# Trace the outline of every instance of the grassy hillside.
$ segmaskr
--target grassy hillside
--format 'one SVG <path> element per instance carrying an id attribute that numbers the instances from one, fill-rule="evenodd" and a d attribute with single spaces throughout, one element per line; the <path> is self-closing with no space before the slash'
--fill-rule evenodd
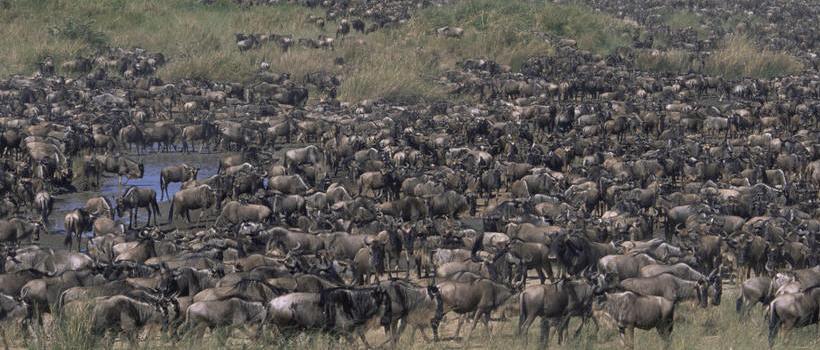
<path id="1" fill-rule="evenodd" d="M 706 74 L 721 76 L 731 79 L 747 77 L 770 78 L 800 72 L 803 68 L 802 63 L 795 58 L 787 54 L 759 48 L 749 37 L 741 35 L 733 35 L 724 39 L 713 53 L 704 60 L 702 70 Z M 646 70 L 660 72 L 670 72 L 684 74 L 690 71 L 701 71 L 700 62 L 694 55 L 686 51 L 677 49 L 673 49 L 665 51 L 652 51 L 646 50 L 639 53 L 636 60 L 639 67 Z"/>
<path id="2" fill-rule="evenodd" d="M 523 1 L 476 0 L 418 10 L 410 21 L 400 26 L 367 35 L 351 35 L 337 42 L 335 51 L 295 47 L 283 54 L 273 43 L 249 52 L 239 52 L 234 42 L 234 32 L 291 34 L 296 38 L 315 38 L 321 34 L 334 36 L 335 22 L 328 22 L 324 31 L 306 20 L 309 14 L 323 16 L 325 11 L 290 5 L 239 7 L 229 0 L 218 0 L 212 5 L 203 5 L 195 0 L 7 0 L 7 6 L 0 13 L 0 76 L 32 73 L 42 57 L 53 56 L 58 63 L 78 55 L 88 55 L 106 47 L 138 47 L 165 54 L 169 61 L 158 73 L 161 78 L 171 80 L 186 78 L 243 81 L 251 77 L 261 62 L 269 62 L 273 71 L 290 73 L 298 79 L 311 72 L 327 71 L 341 76 L 340 100 L 355 101 L 367 98 L 384 98 L 409 101 L 445 98 L 443 89 L 434 82 L 444 70 L 453 68 L 455 63 L 467 58 L 488 58 L 515 68 L 528 57 L 549 54 L 553 47 L 532 31 L 545 32 L 577 40 L 579 47 L 603 55 L 620 46 L 630 46 L 632 34 L 640 30 L 634 25 L 594 11 L 584 5 Z M 731 76 L 750 75 L 770 76 L 799 70 L 799 64 L 793 58 L 775 53 L 770 58 L 778 60 L 770 64 L 768 55 L 748 55 L 755 47 L 740 41 L 729 41 L 723 53 L 708 63 L 707 72 Z M 682 54 L 671 51 L 659 57 L 642 56 L 638 63 L 643 68 L 686 73 L 691 63 Z M 466 29 L 462 40 L 435 36 L 435 27 L 458 26 Z M 698 19 L 689 14 L 676 14 L 670 20 L 678 26 L 697 24 Z M 333 64 L 337 57 L 344 58 L 345 66 Z"/>
<path id="3" fill-rule="evenodd" d="M 530 31 L 548 32 L 577 39 L 580 47 L 601 53 L 628 43 L 628 32 L 634 29 L 615 19 L 589 11 L 582 6 L 484 0 L 460 2 L 452 6 L 434 7 L 421 10 L 407 24 L 367 35 L 352 35 L 336 44 L 336 51 L 295 48 L 284 54 L 272 43 L 252 52 L 239 53 L 234 42 L 234 32 L 275 33 L 314 38 L 320 34 L 333 36 L 336 24 L 329 22 L 324 31 L 306 20 L 308 14 L 323 15 L 323 11 L 288 5 L 241 8 L 226 0 L 221 0 L 210 6 L 200 5 L 196 0 L 11 0 L 9 8 L 0 12 L 0 51 L 0 75 L 32 72 L 41 58 L 50 54 L 58 62 L 79 55 L 87 55 L 102 47 L 140 47 L 165 54 L 170 62 L 158 73 L 164 79 L 197 78 L 240 81 L 249 78 L 262 61 L 271 62 L 271 70 L 291 72 L 297 78 L 311 72 L 323 70 L 343 75 L 340 99 L 353 101 L 365 98 L 436 98 L 443 93 L 433 81 L 441 71 L 466 58 L 484 57 L 515 67 L 530 56 L 548 54 L 552 47 Z M 435 28 L 448 25 L 464 27 L 466 33 L 461 40 L 434 36 Z M 335 57 L 344 57 L 346 65 L 341 67 L 334 65 Z"/>

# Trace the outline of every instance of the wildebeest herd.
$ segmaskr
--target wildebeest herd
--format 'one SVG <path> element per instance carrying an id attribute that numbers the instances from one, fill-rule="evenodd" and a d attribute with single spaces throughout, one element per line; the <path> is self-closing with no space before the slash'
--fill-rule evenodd
<path id="1" fill-rule="evenodd" d="M 810 63 L 802 75 L 765 79 L 727 79 L 698 72 L 676 75 L 638 71 L 623 50 L 604 57 L 577 48 L 573 39 L 547 38 L 555 43 L 555 55 L 527 59 L 519 70 L 485 59 L 464 60 L 440 80 L 453 94 L 473 99 L 404 105 L 384 101 L 340 102 L 332 95 L 315 102 L 308 94 L 326 80 L 334 89 L 339 80 L 318 73 L 301 82 L 263 69 L 250 82 L 163 81 L 153 74 L 166 57 L 139 49 L 114 49 L 59 64 L 71 77 L 56 74 L 54 60 L 45 58 L 34 76 L 16 76 L 0 81 L 0 244 L 0 319 L 19 320 L 26 334 L 58 317 L 89 313 L 92 334 L 137 342 L 143 329 L 156 325 L 174 341 L 219 327 L 247 327 L 257 336 L 275 329 L 285 336 L 310 329 L 372 345 L 374 333 L 384 333 L 382 346 L 396 346 L 407 327 L 431 342 L 458 339 L 463 322 L 469 322 L 465 346 L 478 323 L 503 322 L 518 315 L 516 332 L 525 338 L 534 320 L 540 318 L 540 341 L 548 344 L 552 326 L 560 343 L 567 337 L 571 318 L 580 320 L 575 336 L 590 322 L 596 331 L 602 318 L 615 323 L 626 346 L 633 346 L 634 329 L 655 330 L 668 344 L 679 314 L 720 305 L 725 282 L 737 287 L 736 312 L 745 316 L 762 303 L 771 346 L 780 332 L 818 323 L 820 312 L 820 213 L 817 203 L 820 186 L 820 76 Z M 130 186 L 127 180 L 145 177 L 144 155 L 155 152 L 214 152 L 218 174 L 200 179 L 197 167 L 183 163 L 160 170 L 158 188 Z M 57 195 L 101 189 L 102 177 L 117 176 L 122 190 L 114 197 L 97 196 L 63 216 L 65 249 L 42 247 L 36 241 L 54 233 L 50 220 Z M 706 51 L 711 38 L 669 36 L 676 45 L 691 39 Z M 797 33 L 777 43 L 805 54 Z M 464 29 L 444 27 L 437 34 L 459 41 Z M 347 22 L 336 4 L 329 7 L 327 21 Z M 454 338 L 440 326 L 458 317 Z M 236 37 L 251 47 L 259 43 L 256 35 Z M 596 7 L 609 8 L 613 1 L 593 1 Z M 167 190 L 174 183 L 182 184 L 176 193 Z"/>

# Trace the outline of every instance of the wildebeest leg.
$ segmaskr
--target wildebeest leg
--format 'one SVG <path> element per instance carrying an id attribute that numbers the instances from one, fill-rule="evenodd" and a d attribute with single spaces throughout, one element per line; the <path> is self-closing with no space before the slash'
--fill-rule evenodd
<path id="1" fill-rule="evenodd" d="M 563 342 L 565 337 L 566 329 L 568 328 L 569 316 L 563 316 L 565 317 L 558 318 L 556 321 L 556 331 L 558 339 L 558 343 L 560 346 Z"/>
<path id="2" fill-rule="evenodd" d="M 582 318 L 581 323 L 574 333 L 573 337 L 576 338 L 579 336 L 581 331 L 587 322 L 591 319 L 595 325 L 596 327 L 596 333 L 595 331 L 596 335 L 598 330 L 598 325 L 597 321 L 594 317 L 590 317 L 587 315 L 583 315 Z"/>
<path id="3" fill-rule="evenodd" d="M 671 335 L 673 327 L 672 320 L 657 327 L 657 330 L 664 343 L 664 349 L 668 349 L 671 344 Z"/>
<path id="4" fill-rule="evenodd" d="M 548 346 L 549 344 L 549 339 L 550 327 L 549 325 L 550 321 L 547 317 L 542 317 L 541 320 L 540 330 L 541 332 L 539 340 L 542 345 Z"/>
<path id="5" fill-rule="evenodd" d="M 468 346 L 471 336 L 473 332 L 476 327 L 479 320 L 483 315 L 483 310 L 480 309 L 475 312 L 470 328 L 466 337 L 463 345 L 466 349 Z"/>
<path id="6" fill-rule="evenodd" d="M 360 330 L 357 331 L 357 332 L 361 340 L 365 347 L 365 349 L 372 349 L 373 347 L 368 343 L 364 332 Z"/>
<path id="7" fill-rule="evenodd" d="M 146 228 L 149 226 L 151 219 L 151 211 L 149 206 L 148 208 L 146 208 L 148 216 L 147 219 L 145 226 L 142 227 Z M 135 210 L 135 221 L 138 217 L 139 207 L 136 209 Z"/>
<path id="8" fill-rule="evenodd" d="M 529 329 L 537 316 L 534 309 L 529 311 L 531 312 L 525 315 L 524 312 L 521 312 L 519 319 L 517 334 L 519 337 L 523 335 L 524 345 L 528 344 L 528 335 Z"/>
<path id="9" fill-rule="evenodd" d="M 460 331 L 464 321 L 466 319 L 467 315 L 468 314 L 462 314 L 464 315 L 460 315 L 459 318 L 457 325 L 456 331 L 454 337 L 457 338 L 459 337 Z"/>
<path id="10" fill-rule="evenodd" d="M 628 341 L 628 345 L 626 345 L 628 349 L 634 349 L 634 326 L 630 326 L 626 328 L 626 338 Z"/>

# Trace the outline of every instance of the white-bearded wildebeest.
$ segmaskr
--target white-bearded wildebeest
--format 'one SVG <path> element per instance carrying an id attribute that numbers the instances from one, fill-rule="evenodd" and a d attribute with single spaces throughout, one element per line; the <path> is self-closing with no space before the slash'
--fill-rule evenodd
<path id="1" fill-rule="evenodd" d="M 390 280 L 379 284 L 389 295 L 392 302 L 391 309 L 392 316 L 389 327 L 385 328 L 390 333 L 389 340 L 395 348 L 404 330 L 409 325 L 412 330 L 411 339 L 415 339 L 415 331 L 420 331 L 424 341 L 431 341 L 424 332 L 428 327 L 432 329 L 433 341 L 438 341 L 438 327 L 443 317 L 444 303 L 440 292 L 436 286 L 420 287 L 407 281 L 397 280 Z"/>
<path id="2" fill-rule="evenodd" d="M 196 179 L 199 168 L 191 166 L 187 164 L 179 164 L 181 165 L 169 166 L 162 169 L 160 173 L 160 183 L 161 195 L 160 202 L 166 197 L 169 197 L 168 190 L 168 184 L 179 182 L 184 182 Z"/>
<path id="3" fill-rule="evenodd" d="M 518 336 L 523 336 L 526 345 L 528 339 L 527 335 L 529 328 L 537 317 L 541 317 L 541 327 L 540 344 L 549 345 L 549 321 L 556 321 L 558 325 L 559 345 L 562 341 L 562 336 L 571 316 L 581 316 L 584 320 L 575 333 L 577 335 L 586 321 L 591 315 L 591 303 L 593 292 L 593 286 L 585 281 L 562 281 L 546 285 L 537 285 L 529 286 L 520 294 Z"/>
<path id="4" fill-rule="evenodd" d="M 673 265 L 663 265 L 659 264 L 653 265 L 648 265 L 641 268 L 639 273 L 639 277 L 652 277 L 664 274 L 670 274 L 680 278 L 692 281 L 705 280 L 706 276 L 690 267 L 690 266 L 684 263 L 680 263 Z"/>
<path id="5" fill-rule="evenodd" d="M 130 186 L 121 197 L 117 198 L 116 205 L 116 210 L 119 217 L 123 217 L 125 211 L 129 211 L 129 228 L 134 227 L 137 220 L 137 213 L 139 208 L 146 208 L 148 215 L 146 226 L 150 225 L 152 215 L 154 219 L 154 225 L 158 225 L 159 209 L 156 197 L 156 192 L 150 188 L 141 188 L 134 186 Z"/>
<path id="6" fill-rule="evenodd" d="M 70 251 L 75 235 L 78 243 L 78 252 L 81 248 L 82 234 L 92 230 L 93 220 L 93 216 L 84 209 L 78 208 L 66 214 L 64 218 L 64 225 L 66 232 L 66 236 L 64 240 L 64 244 Z"/>
<path id="7" fill-rule="evenodd" d="M 277 296 L 284 294 L 284 290 L 271 285 L 264 281 L 253 279 L 243 279 L 232 285 L 220 286 L 218 283 L 216 287 L 203 290 L 193 296 L 193 302 L 220 300 L 224 300 L 232 298 L 239 298 L 247 301 L 266 302 Z"/>
<path id="8" fill-rule="evenodd" d="M 48 218 L 53 208 L 54 201 L 52 197 L 48 192 L 44 191 L 40 191 L 35 195 L 34 200 L 34 205 L 36 209 L 40 211 L 41 221 L 46 225 L 48 225 Z"/>
<path id="9" fill-rule="evenodd" d="M 103 196 L 96 196 L 98 197 L 93 197 L 87 200 L 85 205 L 83 209 L 93 217 L 110 217 L 111 219 L 115 219 L 115 208 L 111 203 L 109 199 Z"/>
<path id="10" fill-rule="evenodd" d="M 143 327 L 153 324 L 161 324 L 164 330 L 169 322 L 169 307 L 170 301 L 163 299 L 151 302 L 140 301 L 123 295 L 109 297 L 94 298 L 91 314 L 91 330 L 94 335 L 104 335 L 109 332 L 114 334 L 111 345 L 120 333 L 124 333 L 132 346 L 137 344 L 138 333 Z"/>
<path id="11" fill-rule="evenodd" d="M 39 240 L 41 232 L 45 232 L 45 229 L 42 223 L 38 222 L 33 222 L 19 218 L 13 218 L 9 220 L 0 219 L 0 244 L 10 243 L 15 244 L 26 239 L 30 239 L 35 241 Z"/>
<path id="12" fill-rule="evenodd" d="M 634 349 L 634 328 L 648 330 L 655 328 L 667 347 L 670 342 L 674 324 L 674 317 L 675 303 L 665 298 L 657 296 L 645 296 L 636 294 L 632 292 L 622 292 L 620 293 L 604 293 L 596 297 L 593 308 L 601 311 L 613 319 L 618 326 L 620 335 L 623 345 L 630 349 Z"/>
<path id="13" fill-rule="evenodd" d="M 168 222 L 173 223 L 174 217 L 183 214 L 189 224 L 191 222 L 189 212 L 190 210 L 201 209 L 198 221 L 200 221 L 205 213 L 205 209 L 211 208 L 216 202 L 216 194 L 210 186 L 206 185 L 199 185 L 201 186 L 181 190 L 175 193 L 171 202 L 168 215 Z"/>
<path id="14" fill-rule="evenodd" d="M 326 326 L 326 317 L 324 313 L 323 308 L 320 304 L 320 293 L 290 293 L 285 295 L 274 298 L 268 304 L 268 321 L 278 327 L 280 332 L 285 333 L 290 330 L 320 329 Z"/>
<path id="15" fill-rule="evenodd" d="M 102 163 L 104 171 L 118 175 L 118 185 L 122 185 L 123 183 L 122 179 L 124 175 L 128 179 L 141 179 L 144 175 L 144 164 L 121 156 L 114 156 L 107 155 L 103 156 L 97 156 L 97 159 Z"/>
<path id="16" fill-rule="evenodd" d="M 243 204 L 237 201 L 231 201 L 223 206 L 220 214 L 215 221 L 214 226 L 218 226 L 219 223 L 225 220 L 232 224 L 238 224 L 242 222 L 269 222 L 271 217 L 272 212 L 271 209 L 266 206 L 257 204 Z"/>
<path id="17" fill-rule="evenodd" d="M 352 288 L 341 287 L 322 291 L 320 295 L 319 305 L 326 317 L 325 330 L 337 332 L 352 340 L 352 334 L 358 335 L 364 344 L 366 348 L 371 348 L 365 336 L 366 331 L 379 327 L 388 327 L 392 319 L 392 301 L 390 296 L 382 287 Z"/>
<path id="18" fill-rule="evenodd" d="M 758 276 L 742 282 L 739 295 L 736 301 L 736 312 L 742 317 L 746 316 L 755 304 L 760 303 L 765 306 L 768 306 L 770 302 L 774 297 L 774 292 L 776 292 L 779 287 L 775 288 L 772 286 L 773 280 L 766 276 Z"/>
<path id="19" fill-rule="evenodd" d="M 292 149 L 285 152 L 284 163 L 284 167 L 292 169 L 304 164 L 316 164 L 324 160 L 324 157 L 322 151 L 314 145 L 311 145 L 301 148 Z"/>
<path id="20" fill-rule="evenodd" d="M 364 241 L 366 245 L 357 252 L 353 260 L 353 270 L 354 280 L 357 285 L 362 285 L 371 283 L 371 276 L 378 283 L 380 276 L 384 274 L 385 270 L 385 244 L 379 240 L 368 237 Z"/>
<path id="21" fill-rule="evenodd" d="M 218 131 L 215 125 L 208 121 L 202 120 L 199 125 L 190 125 L 183 128 L 181 132 L 182 148 L 182 152 L 189 152 L 189 141 L 191 146 L 195 151 L 195 146 L 194 141 L 201 141 L 200 152 L 201 153 L 206 145 L 218 135 Z"/>
<path id="22" fill-rule="evenodd" d="M 492 281 L 488 279 L 481 279 L 471 282 L 467 282 L 445 281 L 437 285 L 446 306 L 445 312 L 452 311 L 461 315 L 466 315 L 472 319 L 472 323 L 465 341 L 465 346 L 469 343 L 469 339 L 479 320 L 482 320 L 488 333 L 490 332 L 489 327 L 489 321 L 491 312 L 513 299 L 513 291 L 509 288 L 501 284 Z M 457 337 L 464 319 L 460 317 L 455 336 Z"/>
<path id="23" fill-rule="evenodd" d="M 125 145 L 127 145 L 130 152 L 132 145 L 137 144 L 137 154 L 140 154 L 142 148 L 144 144 L 144 136 L 142 130 L 138 127 L 134 125 L 127 125 L 119 130 L 118 140 L 124 148 Z"/>
<path id="24" fill-rule="evenodd" d="M 72 287 L 81 286 L 92 286 L 101 284 L 105 282 L 104 277 L 96 274 L 89 270 L 81 271 L 66 271 L 60 274 L 32 280 L 28 282 L 21 288 L 20 297 L 31 306 L 27 322 L 34 318 L 42 325 L 43 320 L 41 316 L 44 313 L 52 313 L 59 300 L 61 294 L 66 290 Z"/>
<path id="25" fill-rule="evenodd" d="M 656 264 L 656 260 L 645 254 L 637 254 L 633 255 L 608 255 L 600 259 L 598 262 L 597 268 L 599 273 L 611 273 L 618 277 L 619 280 L 630 278 L 639 277 L 641 268 L 645 266 Z"/>
<path id="26" fill-rule="evenodd" d="M 304 195 L 309 187 L 299 175 L 280 175 L 271 177 L 268 182 L 268 189 L 278 191 L 284 194 Z"/>
<path id="27" fill-rule="evenodd" d="M 181 327 L 181 331 L 186 333 L 195 332 L 195 339 L 202 339 L 200 332 L 204 333 L 206 327 L 210 329 L 227 326 L 231 327 L 257 324 L 257 334 L 261 333 L 263 323 L 267 317 L 267 310 L 265 302 L 253 301 L 248 301 L 238 298 L 228 298 L 230 299 L 203 301 L 195 302 L 188 307 L 185 315 L 185 324 Z"/>
<path id="28" fill-rule="evenodd" d="M 770 304 L 768 309 L 769 317 L 769 347 L 772 348 L 778 332 L 782 332 L 788 334 L 792 329 L 804 327 L 813 324 L 818 324 L 820 321 L 820 288 L 815 287 L 798 293 L 787 294 L 776 297 Z"/>
<path id="29" fill-rule="evenodd" d="M 677 303 L 686 300 L 696 300 L 698 304 L 703 307 L 707 306 L 708 291 L 706 281 L 702 280 L 696 282 L 685 280 L 669 274 L 663 274 L 653 277 L 643 277 L 623 279 L 618 285 L 626 290 L 643 295 L 649 295 L 660 296 Z M 606 276 L 607 280 L 612 276 Z"/>

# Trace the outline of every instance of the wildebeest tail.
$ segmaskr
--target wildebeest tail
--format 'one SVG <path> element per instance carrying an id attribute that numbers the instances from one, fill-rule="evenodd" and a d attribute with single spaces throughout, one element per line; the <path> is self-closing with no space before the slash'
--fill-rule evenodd
<path id="1" fill-rule="evenodd" d="M 479 251 L 483 249 L 483 241 L 484 233 L 480 233 L 476 238 L 475 241 L 471 250 L 471 257 L 475 257 Z"/>
<path id="2" fill-rule="evenodd" d="M 779 317 L 775 308 L 774 304 L 770 304 L 769 309 L 769 332 L 768 337 L 769 347 L 772 348 L 774 344 L 775 338 L 779 330 L 781 321 Z"/>
<path id="3" fill-rule="evenodd" d="M 737 313 L 741 313 L 743 304 L 743 297 L 742 295 L 737 298 L 735 308 Z"/>
<path id="4" fill-rule="evenodd" d="M 518 332 L 519 336 L 522 331 L 522 326 L 524 323 L 526 319 L 527 315 L 526 305 L 524 295 L 522 292 L 519 296 L 519 315 Z"/>

